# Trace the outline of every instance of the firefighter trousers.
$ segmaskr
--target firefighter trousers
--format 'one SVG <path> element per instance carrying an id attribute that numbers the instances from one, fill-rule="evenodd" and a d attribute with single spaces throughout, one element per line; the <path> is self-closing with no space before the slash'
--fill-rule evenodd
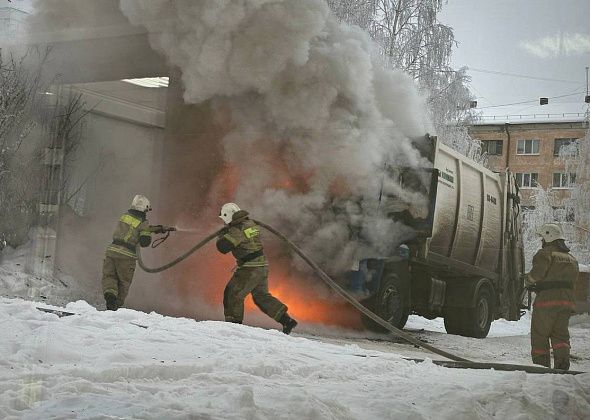
<path id="1" fill-rule="evenodd" d="M 225 320 L 231 322 L 242 323 L 244 315 L 244 299 L 251 293 L 254 302 L 262 312 L 277 321 L 286 313 L 287 309 L 286 305 L 270 294 L 268 287 L 268 267 L 239 267 L 234 273 L 231 279 L 226 286 L 223 299 Z"/>
<path id="2" fill-rule="evenodd" d="M 531 353 L 533 363 L 549 367 L 551 367 L 550 354 L 550 345 L 553 350 L 554 368 L 559 369 L 568 370 L 570 363 L 570 348 L 568 324 L 571 313 L 571 308 L 562 306 L 534 308 L 532 315 L 531 328 Z"/>
<path id="3" fill-rule="evenodd" d="M 119 256 L 112 252 L 107 252 L 104 259 L 103 264 L 102 284 L 103 294 L 110 293 L 117 297 L 116 303 L 118 307 L 122 307 L 130 289 L 136 267 L 136 260 L 132 258 L 123 255 Z"/>

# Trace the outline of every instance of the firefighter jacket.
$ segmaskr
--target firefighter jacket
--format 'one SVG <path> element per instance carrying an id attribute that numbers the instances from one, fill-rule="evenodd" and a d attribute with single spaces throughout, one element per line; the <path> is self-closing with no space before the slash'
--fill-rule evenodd
<path id="1" fill-rule="evenodd" d="M 260 229 L 248 216 L 248 212 L 241 210 L 234 214 L 230 223 L 217 241 L 217 249 L 224 254 L 231 252 L 236 259 L 238 267 L 263 267 L 268 265 L 263 253 L 263 247 L 260 238 Z"/>
<path id="2" fill-rule="evenodd" d="M 146 219 L 146 213 L 131 209 L 124 214 L 120 218 L 114 231 L 112 244 L 107 247 L 107 254 L 112 253 L 117 254 L 113 256 L 123 256 L 137 259 L 136 248 L 138 244 L 142 247 L 146 247 L 150 245 L 151 241 L 151 235 L 153 232 L 153 227 L 151 227 Z"/>
<path id="3" fill-rule="evenodd" d="M 574 297 L 573 288 L 579 273 L 578 261 L 570 254 L 552 242 L 547 244 L 534 255 L 532 265 L 532 269 L 528 275 L 527 282 L 534 285 L 537 294 L 534 305 L 535 308 L 568 307 L 573 309 L 574 305 Z"/>

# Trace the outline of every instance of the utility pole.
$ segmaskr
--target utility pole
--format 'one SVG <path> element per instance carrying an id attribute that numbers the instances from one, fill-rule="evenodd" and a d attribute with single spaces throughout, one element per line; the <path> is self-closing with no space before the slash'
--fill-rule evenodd
<path id="1" fill-rule="evenodd" d="M 589 85 L 589 67 L 587 66 L 585 67 L 586 73 L 586 85 L 587 89 L 585 99 L 585 103 L 590 104 L 590 100 Z"/>

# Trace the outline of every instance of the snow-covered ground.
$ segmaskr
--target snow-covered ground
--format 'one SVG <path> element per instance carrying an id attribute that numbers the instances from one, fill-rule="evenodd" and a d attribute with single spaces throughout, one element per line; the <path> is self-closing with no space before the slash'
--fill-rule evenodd
<path id="1" fill-rule="evenodd" d="M 123 309 L 115 313 L 98 311 L 82 301 L 67 305 L 67 309 L 80 314 L 62 318 L 38 311 L 33 302 L 1 298 L 0 303 L 0 350 L 3 355 L 0 365 L 0 417 L 33 419 L 68 418 L 147 418 L 152 419 L 193 418 L 227 419 L 232 418 L 274 419 L 285 418 L 301 419 L 334 418 L 342 419 L 429 418 L 437 419 L 508 418 L 534 419 L 551 418 L 586 418 L 590 412 L 590 375 L 529 375 L 519 372 L 500 372 L 451 369 L 403 360 L 400 352 L 368 350 L 355 344 L 330 344 L 295 336 L 286 336 L 277 331 L 213 321 L 198 322 Z"/>
<path id="2" fill-rule="evenodd" d="M 83 301 L 67 304 L 66 309 L 77 314 L 62 318 L 36 310 L 55 295 L 59 301 L 79 292 L 58 282 L 36 278 L 23 274 L 18 258 L 11 258 L 0 265 L 0 295 L 33 298 L 42 302 L 3 297 L 0 301 L 0 419 L 131 418 L 162 419 L 217 419 L 240 418 L 263 419 L 469 419 L 478 418 L 555 419 L 585 419 L 590 415 L 590 375 L 533 375 L 524 373 L 450 369 L 427 363 L 408 362 L 404 357 L 441 359 L 384 335 L 303 324 L 292 337 L 277 331 L 213 321 L 196 321 L 125 309 L 114 312 L 99 311 Z M 444 334 L 442 321 L 411 317 L 407 328 L 421 338 L 439 347 L 472 360 L 530 364 L 529 316 L 518 322 L 496 321 L 488 338 L 480 340 Z M 572 369 L 590 372 L 590 316 L 574 316 L 571 325 L 573 356 Z M 32 286 L 41 294 L 54 294 L 44 300 L 26 293 Z"/>

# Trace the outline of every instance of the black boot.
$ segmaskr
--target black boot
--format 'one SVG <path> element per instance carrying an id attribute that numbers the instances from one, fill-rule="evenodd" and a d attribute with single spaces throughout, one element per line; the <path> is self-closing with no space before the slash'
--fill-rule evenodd
<path id="1" fill-rule="evenodd" d="M 117 298 L 114 294 L 110 293 L 105 293 L 104 296 L 106 302 L 106 306 L 107 310 L 117 311 L 118 307 L 116 302 Z"/>
<path id="2" fill-rule="evenodd" d="M 297 321 L 292 318 L 286 313 L 280 318 L 279 322 L 282 324 L 283 328 L 283 333 L 289 335 L 293 329 L 298 325 Z"/>

